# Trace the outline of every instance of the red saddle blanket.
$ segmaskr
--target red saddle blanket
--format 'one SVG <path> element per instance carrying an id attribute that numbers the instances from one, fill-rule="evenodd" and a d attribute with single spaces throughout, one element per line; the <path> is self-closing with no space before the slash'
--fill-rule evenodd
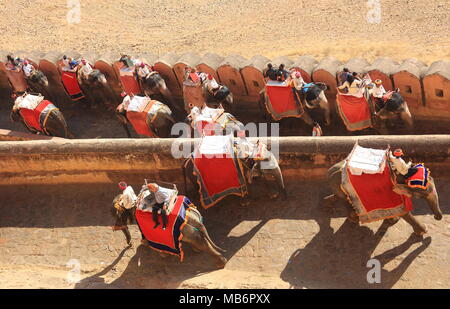
<path id="1" fill-rule="evenodd" d="M 358 98 L 354 96 L 348 95 L 344 95 L 337 93 L 337 104 L 340 116 L 344 123 L 348 131 L 354 131 L 361 130 L 367 128 L 372 127 L 371 113 L 369 105 L 365 97 Z"/>
<path id="2" fill-rule="evenodd" d="M 81 99 L 85 97 L 78 83 L 77 76 L 78 75 L 74 72 L 61 71 L 61 75 L 62 83 L 66 91 L 71 98 L 72 100 L 76 101 Z"/>
<path id="3" fill-rule="evenodd" d="M 134 71 L 127 71 L 119 70 L 120 74 L 120 79 L 122 86 L 124 90 L 127 94 L 138 94 L 142 93 L 142 90 L 140 85 L 135 76 Z"/>
<path id="4" fill-rule="evenodd" d="M 200 145 L 193 156 L 194 170 L 194 175 L 196 175 L 199 186 L 200 200 L 203 207 L 206 208 L 213 206 L 228 195 L 234 195 L 243 196 L 247 194 L 247 189 L 243 169 L 239 160 L 236 156 L 231 145 L 226 151 L 221 152 L 217 151 L 214 153 L 202 153 L 202 143 L 222 143 L 226 146 L 228 136 L 207 136 L 202 138 Z M 222 149 L 222 146 L 217 147 Z"/>
<path id="5" fill-rule="evenodd" d="M 147 118 L 150 111 L 153 105 L 153 104 L 157 101 L 151 100 L 145 105 L 140 112 L 132 111 L 127 111 L 127 118 L 133 126 L 135 130 L 138 134 L 147 136 L 152 137 L 156 137 L 156 136 L 152 131 L 147 124 Z"/>
<path id="6" fill-rule="evenodd" d="M 283 118 L 290 117 L 301 117 L 304 111 L 302 106 L 297 105 L 296 98 L 300 103 L 300 98 L 297 93 L 294 94 L 293 88 L 288 84 L 285 85 L 273 83 L 273 85 L 266 84 L 265 88 L 266 92 L 266 101 L 265 105 L 268 112 L 274 120 L 279 120 Z"/>
<path id="7" fill-rule="evenodd" d="M 188 219 L 190 209 L 193 205 L 186 196 L 179 195 L 171 212 L 167 218 L 168 220 L 166 230 L 162 230 L 162 220 L 161 215 L 158 215 L 158 220 L 160 224 L 157 228 L 153 228 L 155 224 L 153 220 L 151 212 L 147 212 L 137 209 L 136 212 L 136 220 L 141 231 L 145 238 L 149 243 L 150 247 L 158 251 L 162 251 L 171 254 L 178 255 L 182 262 L 184 254 L 182 248 L 181 241 L 183 237 L 182 231 Z"/>
<path id="8" fill-rule="evenodd" d="M 342 188 L 347 195 L 359 218 L 361 223 L 365 223 L 400 216 L 412 210 L 412 202 L 410 198 L 396 193 L 393 190 L 394 184 L 388 164 L 386 165 L 383 173 L 372 174 L 352 175 L 347 166 L 342 170 Z"/>
<path id="9" fill-rule="evenodd" d="M 43 126 L 45 126 L 44 121 L 44 119 L 41 123 L 41 116 L 43 112 L 47 107 L 52 108 L 56 108 L 51 102 L 47 100 L 43 100 L 43 101 L 39 103 L 35 109 L 31 110 L 32 109 L 22 108 L 20 109 L 20 113 L 23 119 L 27 126 L 35 129 L 41 132 L 44 132 Z"/>

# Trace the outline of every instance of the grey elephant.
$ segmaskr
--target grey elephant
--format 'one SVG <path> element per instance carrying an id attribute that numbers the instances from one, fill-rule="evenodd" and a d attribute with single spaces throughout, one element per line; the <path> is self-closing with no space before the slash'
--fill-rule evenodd
<path id="1" fill-rule="evenodd" d="M 434 179 L 430 177 L 427 189 L 413 188 L 409 187 L 405 184 L 398 184 L 394 186 L 394 190 L 396 193 L 405 195 L 409 197 L 421 198 L 426 200 L 436 220 L 441 220 L 443 216 L 439 204 L 438 194 L 435 186 Z M 347 197 L 343 190 L 341 189 L 342 171 L 345 166 L 345 160 L 344 160 L 337 163 L 329 169 L 327 174 L 329 185 L 333 194 L 323 198 L 330 203 L 335 203 L 338 199 L 343 201 L 346 204 L 349 211 L 349 220 L 356 223 L 358 222 L 358 218 L 351 204 L 348 202 Z M 427 232 L 426 227 L 422 224 L 413 216 L 411 212 L 409 212 L 400 217 L 412 226 L 415 234 L 422 235 Z M 391 219 L 386 219 L 392 224 L 398 221 L 399 217 Z"/>
<path id="2" fill-rule="evenodd" d="M 194 251 L 200 251 L 205 252 L 212 256 L 216 261 L 216 265 L 218 268 L 222 268 L 226 265 L 227 259 L 219 252 L 226 252 L 216 245 L 211 239 L 204 225 L 202 216 L 198 210 L 194 207 L 190 207 L 190 212 L 186 223 L 182 229 L 182 234 L 183 236 L 181 241 L 184 243 L 188 243 L 192 246 Z M 122 194 L 119 194 L 114 198 L 113 203 L 112 213 L 115 219 L 115 224 L 113 227 L 113 231 L 121 230 L 126 238 L 127 244 L 131 245 L 131 235 L 128 228 L 128 224 L 132 224 L 135 220 L 136 204 L 130 209 L 125 208 L 122 203 Z M 147 243 L 143 236 L 142 243 Z M 144 188 L 140 193 L 141 195 Z"/>

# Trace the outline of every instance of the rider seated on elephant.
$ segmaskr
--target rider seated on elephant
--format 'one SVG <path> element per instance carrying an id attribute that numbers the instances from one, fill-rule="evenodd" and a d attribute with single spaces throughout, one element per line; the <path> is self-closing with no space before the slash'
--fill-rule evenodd
<path id="1" fill-rule="evenodd" d="M 284 64 L 280 64 L 277 73 L 277 80 L 281 82 L 283 82 L 288 79 L 289 75 L 289 73 L 286 69 L 285 71 L 285 66 Z"/>
<path id="2" fill-rule="evenodd" d="M 163 225 L 163 230 L 167 229 L 166 228 L 167 222 L 167 213 L 166 213 L 168 205 L 170 201 L 170 197 L 174 194 L 174 190 L 166 188 L 160 186 L 155 183 L 151 183 L 147 185 L 147 186 L 150 191 L 154 193 L 155 199 L 155 204 L 153 205 L 152 212 L 153 220 L 155 223 L 154 229 L 159 226 L 158 214 L 159 210 L 161 213 Z"/>
<path id="3" fill-rule="evenodd" d="M 87 79 L 89 75 L 93 70 L 90 64 L 83 58 L 82 57 L 81 64 L 81 72 L 86 80 Z"/>
<path id="4" fill-rule="evenodd" d="M 338 80 L 339 82 L 339 86 L 340 86 L 346 82 L 344 81 L 347 81 L 348 76 L 352 74 L 350 73 L 348 68 L 343 68 L 343 72 L 339 74 Z"/>
<path id="5" fill-rule="evenodd" d="M 23 64 L 23 69 L 24 73 L 27 78 L 30 77 L 35 70 L 34 66 L 27 60 L 25 60 Z"/>
<path id="6" fill-rule="evenodd" d="M 375 103 L 379 106 L 377 107 L 382 108 L 384 105 L 383 97 L 386 93 L 386 91 L 384 88 L 380 79 L 376 79 L 374 83 L 375 85 L 370 91 L 371 94 L 375 100 Z"/>
<path id="7" fill-rule="evenodd" d="M 393 168 L 401 177 L 398 178 L 398 183 L 405 183 L 408 178 L 415 174 L 418 170 L 417 168 L 413 167 L 412 166 L 412 162 L 405 163 L 405 162 L 402 157 L 404 156 L 402 149 L 397 149 L 392 153 L 390 150 L 389 157 L 393 165 Z"/>
<path id="8" fill-rule="evenodd" d="M 356 78 L 352 75 L 348 75 L 347 78 L 347 79 L 341 86 L 337 87 L 340 90 L 346 93 L 351 94 L 358 94 L 360 91 L 361 80 L 360 80 Z"/>
<path id="9" fill-rule="evenodd" d="M 277 81 L 277 70 L 274 69 L 272 64 L 270 63 L 268 64 L 267 65 L 267 69 L 265 73 L 264 72 L 264 77 L 269 79 L 272 80 Z"/>
<path id="10" fill-rule="evenodd" d="M 20 64 L 17 60 L 17 57 L 15 60 L 11 55 L 7 55 L 7 59 L 6 68 L 7 69 L 11 71 L 19 71 L 20 69 Z"/>
<path id="11" fill-rule="evenodd" d="M 143 62 L 141 62 L 138 67 L 137 72 L 138 77 L 142 79 L 146 77 L 151 72 L 148 66 Z"/>

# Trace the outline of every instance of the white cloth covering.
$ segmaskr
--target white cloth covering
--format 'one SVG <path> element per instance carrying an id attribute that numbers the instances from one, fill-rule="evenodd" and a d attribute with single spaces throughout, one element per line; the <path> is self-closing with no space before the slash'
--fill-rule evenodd
<path id="1" fill-rule="evenodd" d="M 43 96 L 39 96 L 28 94 L 27 95 L 18 97 L 15 102 L 14 107 L 15 108 L 24 108 L 28 109 L 33 110 L 41 103 L 44 98 Z"/>
<path id="2" fill-rule="evenodd" d="M 366 148 L 356 145 L 349 158 L 347 163 L 350 171 L 353 175 L 361 175 L 362 173 L 371 174 L 382 173 L 384 170 L 386 159 L 387 150 L 382 150 L 376 149 Z"/>
<path id="3" fill-rule="evenodd" d="M 232 135 L 227 135 L 223 136 L 217 135 L 219 136 L 204 136 L 200 142 L 199 153 L 206 155 L 223 154 L 227 154 L 231 153 L 232 145 L 233 140 Z"/>
<path id="4" fill-rule="evenodd" d="M 149 99 L 147 96 L 141 96 L 135 95 L 130 101 L 127 111 L 131 111 L 140 112 L 143 110 L 147 103 L 148 103 Z"/>

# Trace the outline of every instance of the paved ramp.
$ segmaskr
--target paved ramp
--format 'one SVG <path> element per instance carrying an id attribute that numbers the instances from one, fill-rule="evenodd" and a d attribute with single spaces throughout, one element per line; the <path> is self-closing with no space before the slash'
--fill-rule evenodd
<path id="1" fill-rule="evenodd" d="M 423 240 L 410 235 L 413 230 L 403 220 L 387 230 L 380 222 L 358 227 L 345 220 L 346 211 L 341 207 L 327 208 L 318 203 L 327 192 L 322 181 L 288 184 L 289 201 L 269 201 L 263 196 L 255 196 L 252 205 L 241 207 L 235 198 L 228 199 L 223 203 L 208 210 L 201 210 L 205 217 L 205 223 L 215 243 L 227 250 L 226 256 L 230 261 L 223 270 L 215 270 L 213 260 L 206 254 L 193 252 L 186 244 L 184 262 L 180 263 L 177 257 L 171 256 L 163 259 L 154 251 L 139 244 L 140 234 L 136 226 L 132 226 L 133 246 L 127 250 L 122 232 L 112 232 L 110 228 L 114 221 L 110 213 L 111 199 L 119 192 L 114 185 L 92 185 L 88 184 L 0 186 L 0 278 L 0 288 L 42 287 L 77 288 L 284 288 L 292 287 L 321 288 L 444 288 L 449 286 L 449 248 L 448 243 L 450 216 L 450 181 L 437 179 L 444 215 L 443 221 L 435 221 L 430 211 L 422 201 L 415 201 L 415 213 L 430 231 Z M 370 285 L 366 281 L 367 261 L 374 257 L 380 260 L 382 267 L 381 284 Z M 77 279 L 77 261 L 80 269 L 79 283 L 71 282 Z"/>

